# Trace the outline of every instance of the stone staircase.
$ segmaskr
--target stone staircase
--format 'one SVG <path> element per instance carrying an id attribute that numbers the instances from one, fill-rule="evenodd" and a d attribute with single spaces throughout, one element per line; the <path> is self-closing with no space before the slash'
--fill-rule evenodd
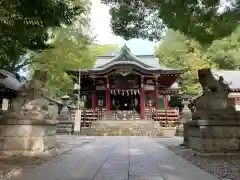
<path id="1" fill-rule="evenodd" d="M 59 124 L 57 126 L 57 133 L 60 134 L 72 134 L 73 132 L 73 122 L 69 121 L 59 121 Z"/>
<path id="2" fill-rule="evenodd" d="M 71 119 L 73 119 L 70 115 L 69 117 L 69 113 L 67 109 L 66 110 L 62 110 L 58 117 L 59 124 L 57 126 L 56 132 L 59 134 L 71 134 L 73 133 L 74 125 L 74 121 Z M 74 112 L 73 114 L 75 114 Z"/>
<path id="3" fill-rule="evenodd" d="M 82 129 L 81 132 L 82 135 L 97 136 L 157 136 L 161 135 L 161 128 L 158 122 L 153 121 L 149 120 L 100 120 L 102 121 L 98 121 L 92 122 L 91 129 Z"/>
<path id="4" fill-rule="evenodd" d="M 110 117 L 106 120 L 117 120 L 116 117 L 115 111 L 111 111 Z M 133 119 L 131 120 L 141 120 L 140 115 L 138 112 L 135 112 L 133 116 Z"/>

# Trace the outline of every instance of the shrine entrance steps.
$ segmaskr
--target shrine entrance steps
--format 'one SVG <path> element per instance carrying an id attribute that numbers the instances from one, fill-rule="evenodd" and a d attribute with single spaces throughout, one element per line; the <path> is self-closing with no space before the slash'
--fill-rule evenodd
<path id="1" fill-rule="evenodd" d="M 148 120 L 114 120 L 108 119 L 110 120 L 104 120 L 96 121 L 92 122 L 91 129 L 82 129 L 81 132 L 82 135 L 97 136 L 159 136 L 161 132 L 161 128 L 159 123 L 154 121 Z"/>
<path id="2" fill-rule="evenodd" d="M 115 111 L 111 111 L 110 117 L 106 120 L 119 120 L 119 116 L 118 115 Z M 140 116 L 141 115 L 137 112 L 133 113 L 130 114 L 132 114 L 129 120 L 141 120 Z M 121 111 L 118 112 L 123 113 Z M 130 112 L 132 112 L 131 110 Z"/>

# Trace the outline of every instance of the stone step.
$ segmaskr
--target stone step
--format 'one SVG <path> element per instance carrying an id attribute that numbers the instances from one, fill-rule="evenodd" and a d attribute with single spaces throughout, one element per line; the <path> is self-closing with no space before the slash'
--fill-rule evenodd
<path id="1" fill-rule="evenodd" d="M 95 136 L 159 136 L 159 131 L 157 130 L 150 129 L 148 130 L 144 128 L 140 129 L 141 128 L 137 129 L 127 128 L 123 129 L 119 128 L 120 129 L 110 129 L 112 128 L 106 129 L 98 129 L 92 128 L 91 130 L 87 129 L 82 129 L 81 133 L 82 135 Z"/>
<path id="2" fill-rule="evenodd" d="M 136 113 L 133 115 L 133 120 L 140 120 L 141 119 L 140 114 Z M 110 117 L 109 116 L 108 120 L 116 120 L 113 112 Z"/>
<path id="3" fill-rule="evenodd" d="M 72 131 L 72 128 L 65 128 L 57 127 L 57 129 L 56 127 L 57 131 Z"/>
<path id="4" fill-rule="evenodd" d="M 71 121 L 67 120 L 63 120 L 61 121 L 60 119 L 58 126 L 57 124 L 57 128 L 56 132 L 60 134 L 71 134 L 73 130 L 73 125 L 75 124 Z"/>
<path id="5" fill-rule="evenodd" d="M 84 130 L 80 133 L 87 135 L 96 136 L 155 136 L 159 135 L 160 131 L 160 127 L 159 123 L 153 121 L 133 120 L 128 120 L 130 121 L 124 120 L 125 121 L 117 120 L 106 120 L 104 121 L 99 121 L 93 122 L 90 131 L 89 130 Z"/>
<path id="6" fill-rule="evenodd" d="M 72 130 L 60 129 L 58 131 L 57 129 L 57 134 L 72 134 L 73 133 Z"/>
<path id="7" fill-rule="evenodd" d="M 62 128 L 72 128 L 73 126 L 73 124 L 58 124 L 57 127 Z"/>
<path id="8" fill-rule="evenodd" d="M 73 121 L 65 120 L 58 119 L 60 125 L 61 124 L 73 124 L 74 122 Z"/>

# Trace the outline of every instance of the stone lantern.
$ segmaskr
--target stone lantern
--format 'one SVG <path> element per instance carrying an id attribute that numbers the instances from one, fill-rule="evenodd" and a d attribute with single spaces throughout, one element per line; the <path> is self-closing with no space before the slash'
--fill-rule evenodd
<path id="1" fill-rule="evenodd" d="M 57 132 L 60 133 L 64 133 L 71 134 L 73 130 L 73 122 L 70 117 L 70 113 L 68 108 L 68 104 L 69 105 L 71 101 L 69 96 L 67 94 L 63 96 L 59 99 L 61 99 L 63 104 L 63 108 L 62 108 L 58 117 L 59 124 L 58 124 L 57 128 Z"/>
<path id="2" fill-rule="evenodd" d="M 181 113 L 180 114 L 181 130 L 182 128 L 183 134 L 184 139 L 182 144 L 180 145 L 185 146 L 189 145 L 188 144 L 188 129 L 187 122 L 191 120 L 192 118 L 192 113 L 190 109 L 188 108 L 188 104 L 190 103 L 189 99 L 191 98 L 187 96 L 183 96 L 183 106 L 184 106 Z"/>
<path id="3" fill-rule="evenodd" d="M 70 98 L 67 94 L 65 95 L 60 98 L 62 101 L 63 105 L 63 109 L 69 109 L 67 107 L 70 103 Z"/>

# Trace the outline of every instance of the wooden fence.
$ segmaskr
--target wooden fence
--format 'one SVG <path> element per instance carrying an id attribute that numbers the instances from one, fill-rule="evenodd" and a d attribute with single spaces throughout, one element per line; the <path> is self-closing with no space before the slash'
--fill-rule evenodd
<path id="1" fill-rule="evenodd" d="M 161 126 L 166 127 L 172 127 L 176 126 L 176 125 L 179 121 L 180 117 L 179 110 L 177 109 L 165 109 L 161 110 L 155 110 L 153 113 L 152 118 L 154 121 L 158 121 L 159 122 Z"/>

